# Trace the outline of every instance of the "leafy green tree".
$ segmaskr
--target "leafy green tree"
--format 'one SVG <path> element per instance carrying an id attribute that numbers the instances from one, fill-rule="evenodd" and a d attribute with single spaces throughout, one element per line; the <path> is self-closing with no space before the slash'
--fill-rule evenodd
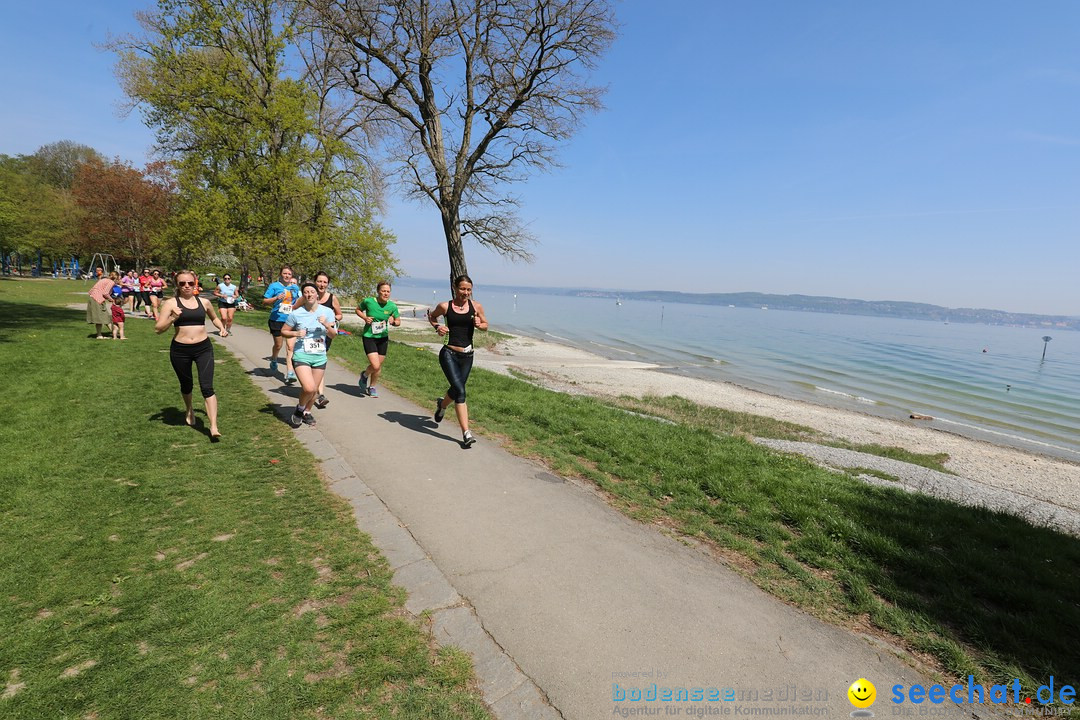
<path id="1" fill-rule="evenodd" d="M 159 0 L 156 13 L 141 15 L 144 37 L 119 39 L 109 45 L 118 53 L 118 75 L 131 101 L 142 109 L 147 124 L 156 129 L 159 149 L 175 160 L 181 197 L 176 218 L 167 235 L 177 257 L 205 257 L 226 251 L 238 258 L 245 275 L 253 266 L 265 275 L 285 261 L 310 274 L 329 258 L 345 258 L 359 246 L 392 243 L 392 237 L 373 220 L 369 175 L 363 172 L 358 150 L 323 122 L 327 102 L 301 61 L 295 43 L 299 37 L 290 2 L 270 0 Z M 392 254 L 378 254 L 381 272 L 396 272 Z"/>
<path id="2" fill-rule="evenodd" d="M 51 185 L 38 171 L 33 157 L 16 157 L 0 156 L 0 250 L 18 253 L 27 257 L 35 257 L 39 253 L 49 258 L 61 258 L 78 249 L 77 221 L 78 215 L 70 192 L 67 188 Z"/>

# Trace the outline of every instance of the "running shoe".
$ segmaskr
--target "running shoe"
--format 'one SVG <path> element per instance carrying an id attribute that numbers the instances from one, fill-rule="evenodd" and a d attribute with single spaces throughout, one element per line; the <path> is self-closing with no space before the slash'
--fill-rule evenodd
<path id="1" fill-rule="evenodd" d="M 378 398 L 378 394 L 374 385 L 369 385 L 367 391 L 368 396 L 374 398 Z"/>
<path id="2" fill-rule="evenodd" d="M 275 360 L 271 360 L 269 368 L 272 374 L 277 373 L 278 369 L 278 362 Z"/>
<path id="3" fill-rule="evenodd" d="M 462 447 L 468 448 L 475 444 L 476 440 L 475 438 L 469 430 L 466 430 L 463 435 Z"/>
<path id="4" fill-rule="evenodd" d="M 366 372 L 362 372 L 362 373 L 358 381 L 358 384 L 360 388 L 362 393 L 366 394 L 368 391 L 368 380 Z"/>
<path id="5" fill-rule="evenodd" d="M 310 426 L 314 426 L 317 424 L 316 420 L 313 415 L 309 411 L 302 416 L 302 423 Z"/>
<path id="6" fill-rule="evenodd" d="M 302 411 L 298 410 L 294 410 L 289 419 L 290 425 L 294 428 L 299 428 L 304 421 L 305 416 Z"/>
<path id="7" fill-rule="evenodd" d="M 297 376 L 296 376 L 295 372 L 289 372 L 286 376 L 284 380 L 285 384 L 291 384 L 297 380 Z"/>
<path id="8" fill-rule="evenodd" d="M 441 406 L 441 398 L 436 400 L 436 409 L 433 417 L 436 424 L 440 423 L 443 419 L 445 413 L 445 409 Z"/>
<path id="9" fill-rule="evenodd" d="M 319 394 L 314 403 L 314 406 L 319 409 L 323 409 L 329 404 L 329 400 L 324 396 L 326 395 Z"/>

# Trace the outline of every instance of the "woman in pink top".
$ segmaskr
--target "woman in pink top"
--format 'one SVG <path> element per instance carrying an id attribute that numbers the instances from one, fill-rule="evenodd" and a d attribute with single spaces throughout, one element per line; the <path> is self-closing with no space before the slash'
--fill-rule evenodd
<path id="1" fill-rule="evenodd" d="M 162 301 L 163 292 L 166 282 L 162 279 L 160 270 L 153 270 L 149 288 L 152 307 L 151 312 L 151 317 L 157 319 L 160 305 Z"/>
<path id="2" fill-rule="evenodd" d="M 111 325 L 111 309 L 109 308 L 110 296 L 113 287 L 119 279 L 119 275 L 115 271 L 110 273 L 108 278 L 104 277 L 98 280 L 89 292 L 89 299 L 87 305 L 87 322 L 96 326 L 96 339 L 107 339 L 103 332 L 103 326 Z"/>

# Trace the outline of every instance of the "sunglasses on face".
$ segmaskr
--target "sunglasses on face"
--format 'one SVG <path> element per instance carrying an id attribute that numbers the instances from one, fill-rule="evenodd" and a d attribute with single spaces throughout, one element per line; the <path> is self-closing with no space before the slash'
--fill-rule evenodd
<path id="1" fill-rule="evenodd" d="M 194 282 L 186 281 L 182 281 L 177 283 L 179 287 L 180 286 L 183 287 L 190 286 L 194 286 L 195 284 Z"/>

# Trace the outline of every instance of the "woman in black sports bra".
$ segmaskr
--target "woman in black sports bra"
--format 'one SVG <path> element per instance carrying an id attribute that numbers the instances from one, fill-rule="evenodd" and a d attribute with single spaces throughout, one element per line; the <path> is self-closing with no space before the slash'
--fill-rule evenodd
<path id="1" fill-rule="evenodd" d="M 441 303 L 429 312 L 428 319 L 441 337 L 448 336 L 447 344 L 440 350 L 439 361 L 450 386 L 444 397 L 437 399 L 434 417 L 436 423 L 441 422 L 446 408 L 454 402 L 456 415 L 463 432 L 462 448 L 468 448 L 476 442 L 469 428 L 465 386 L 472 368 L 473 356 L 473 333 L 476 328 L 487 330 L 488 324 L 482 306 L 471 299 L 473 284 L 468 275 L 460 275 L 454 281 L 454 298 L 450 301 Z M 440 324 L 437 319 L 442 316 L 446 316 L 446 324 Z"/>
<path id="2" fill-rule="evenodd" d="M 199 297 L 196 292 L 197 279 L 193 271 L 183 270 L 176 274 L 177 295 L 162 302 L 155 324 L 155 331 L 160 334 L 173 325 L 174 334 L 170 349 L 170 361 L 178 378 L 186 409 L 186 425 L 194 426 L 195 421 L 192 401 L 193 377 L 191 365 L 196 364 L 200 388 L 205 401 L 206 412 L 210 425 L 210 438 L 215 441 L 221 436 L 217 423 L 218 403 L 213 387 L 214 365 L 213 347 L 205 328 L 205 322 L 208 314 L 222 338 L 229 334 L 210 302 Z"/>

